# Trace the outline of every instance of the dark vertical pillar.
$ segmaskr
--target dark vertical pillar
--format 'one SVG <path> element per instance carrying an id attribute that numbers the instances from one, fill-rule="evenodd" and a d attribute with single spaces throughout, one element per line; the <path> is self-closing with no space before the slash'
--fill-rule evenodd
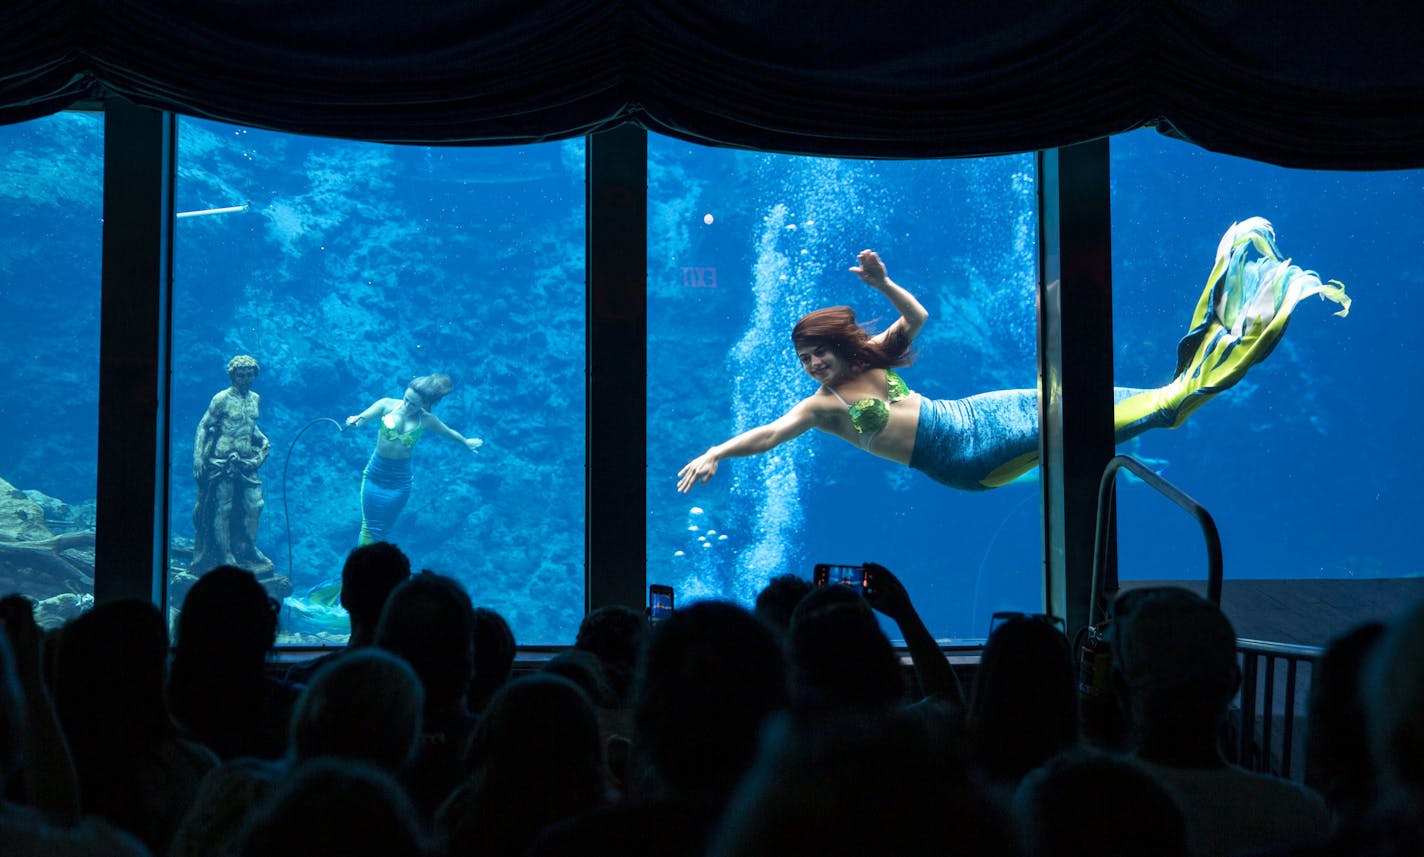
<path id="1" fill-rule="evenodd" d="M 102 286 L 95 598 L 99 601 L 122 597 L 161 598 L 166 579 L 168 438 L 168 329 L 170 304 L 174 120 L 172 114 L 136 106 L 122 99 L 109 98 L 105 110 Z"/>
<path id="2" fill-rule="evenodd" d="M 646 574 L 646 335 L 647 135 L 644 129 L 630 124 L 589 136 L 587 144 L 587 294 L 586 602 L 589 609 L 611 604 L 643 605 Z"/>
<path id="3" fill-rule="evenodd" d="M 1104 468 L 1114 453 L 1112 414 L 1113 373 L 1109 175 L 1109 145 L 1106 139 L 1038 153 L 1041 221 L 1039 351 L 1041 441 L 1046 609 L 1067 619 L 1070 633 L 1088 622 L 1098 485 Z"/>

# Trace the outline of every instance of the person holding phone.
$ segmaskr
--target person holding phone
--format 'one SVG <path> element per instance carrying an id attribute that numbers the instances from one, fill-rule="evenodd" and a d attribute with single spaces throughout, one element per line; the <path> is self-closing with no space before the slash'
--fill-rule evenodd
<path id="1" fill-rule="evenodd" d="M 409 499 L 413 483 L 411 458 L 414 447 L 427 429 L 462 445 L 472 453 L 477 453 L 484 442 L 479 438 L 467 438 L 449 427 L 430 411 L 452 388 L 451 378 L 442 374 L 432 374 L 414 378 L 406 388 L 402 398 L 381 398 L 360 413 L 346 418 L 346 427 L 359 427 L 373 419 L 379 420 L 376 446 L 363 473 L 361 492 L 362 523 L 358 543 L 364 545 L 386 540 L 390 530 Z"/>
<path id="2" fill-rule="evenodd" d="M 1038 389 L 999 390 L 954 400 L 935 400 L 913 392 L 895 370 L 911 363 L 913 342 L 929 315 L 913 294 L 890 279 L 886 266 L 873 250 L 862 250 L 850 271 L 886 298 L 900 315 L 886 330 L 872 336 L 857 323 L 854 311 L 847 305 L 820 309 L 801 318 L 790 333 L 802 369 L 820 386 L 775 420 L 715 445 L 686 464 L 678 473 L 679 492 L 712 479 L 723 459 L 762 454 L 814 428 L 840 438 L 869 453 L 915 469 L 954 489 L 981 490 L 1005 485 L 1037 466 L 1039 399 Z M 1316 294 L 1343 307 L 1335 315 L 1346 316 L 1351 302 L 1339 281 L 1326 281 L 1280 257 L 1271 224 L 1258 216 L 1231 226 L 1219 244 L 1215 264 L 1178 351 L 1179 360 L 1173 380 L 1156 389 L 1115 388 L 1114 430 L 1118 444 L 1150 428 L 1175 428 L 1208 399 L 1238 382 L 1252 365 L 1267 357 L 1283 334 L 1293 309 L 1303 299 Z"/>

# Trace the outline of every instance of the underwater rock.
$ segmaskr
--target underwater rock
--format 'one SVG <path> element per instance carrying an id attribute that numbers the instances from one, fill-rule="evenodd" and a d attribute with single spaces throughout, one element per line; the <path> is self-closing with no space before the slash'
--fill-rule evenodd
<path id="1" fill-rule="evenodd" d="M 45 523 L 45 510 L 39 503 L 4 479 L 0 477 L 0 541 L 12 542 L 27 541 L 37 541 L 50 538 L 53 534 Z"/>

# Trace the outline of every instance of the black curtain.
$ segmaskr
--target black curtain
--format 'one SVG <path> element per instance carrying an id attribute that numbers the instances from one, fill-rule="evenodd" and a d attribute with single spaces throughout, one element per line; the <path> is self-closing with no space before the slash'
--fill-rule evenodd
<path id="1" fill-rule="evenodd" d="M 268 129 L 366 140 L 429 144 L 511 144 L 575 137 L 630 121 L 662 134 L 712 144 L 808 154 L 881 158 L 970 156 L 1056 147 L 1151 125 L 1209 149 L 1288 166 L 1339 169 L 1424 168 L 1424 4 L 1417 0 L 1276 2 L 915 0 L 801 3 L 737 0 L 5 0 L 0 11 L 0 124 L 60 111 L 80 100 L 116 95 L 153 107 Z"/>

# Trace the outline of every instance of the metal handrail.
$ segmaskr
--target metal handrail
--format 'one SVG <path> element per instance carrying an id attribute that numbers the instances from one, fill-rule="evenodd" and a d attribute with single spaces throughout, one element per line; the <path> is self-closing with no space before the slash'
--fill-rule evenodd
<path id="1" fill-rule="evenodd" d="M 1214 520 L 1207 510 L 1183 491 L 1153 471 L 1142 462 L 1131 455 L 1116 455 L 1108 463 L 1101 478 L 1098 499 L 1089 615 L 1089 626 L 1096 626 L 1102 618 L 1103 598 L 1100 588 L 1104 583 L 1104 569 L 1106 562 L 1106 546 L 1110 521 L 1109 510 L 1115 496 L 1117 471 L 1125 468 L 1197 519 L 1206 543 L 1208 559 L 1207 596 L 1212 603 L 1219 605 L 1221 600 L 1223 565 L 1220 537 Z"/>
<path id="2" fill-rule="evenodd" d="M 1303 772 L 1293 771 L 1299 666 L 1303 663 L 1313 667 L 1325 650 L 1319 647 L 1238 638 L 1236 648 L 1242 659 L 1242 682 L 1240 692 L 1240 726 L 1234 750 L 1237 764 L 1262 773 L 1270 773 L 1289 778 L 1303 779 Z M 1286 671 L 1284 693 L 1281 702 L 1281 728 L 1279 766 L 1271 764 L 1275 743 L 1274 727 L 1277 707 L 1275 690 L 1277 661 L 1283 661 Z M 1259 673 L 1264 659 L 1264 677 Z M 1262 698 L 1258 706 L 1258 689 Z"/>

